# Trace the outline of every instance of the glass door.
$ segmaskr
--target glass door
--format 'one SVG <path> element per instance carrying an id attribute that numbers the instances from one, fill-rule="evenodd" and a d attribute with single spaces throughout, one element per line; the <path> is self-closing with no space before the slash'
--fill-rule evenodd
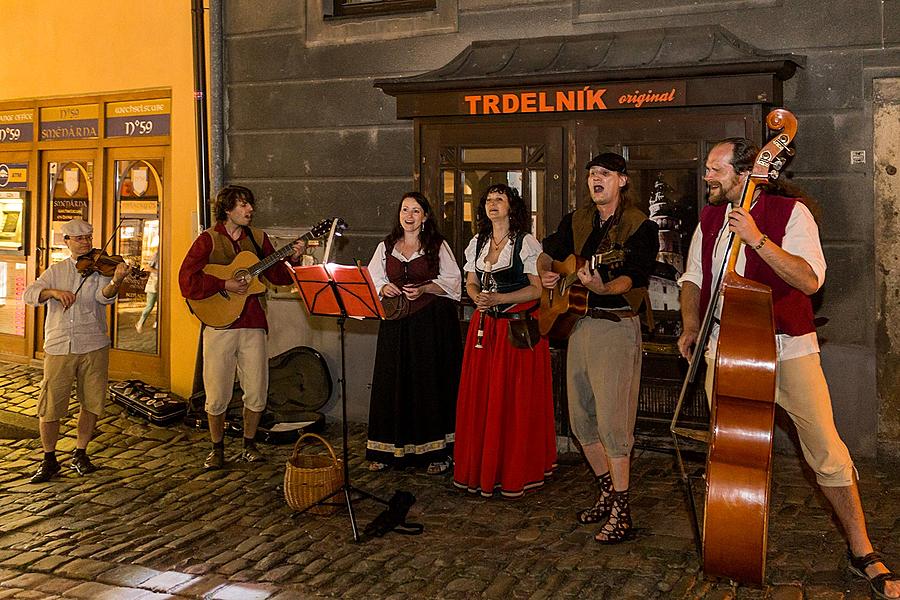
<path id="1" fill-rule="evenodd" d="M 165 148 L 122 148 L 109 150 L 107 160 L 107 217 L 114 234 L 111 252 L 123 257 L 134 268 L 121 287 L 113 308 L 111 321 L 112 349 L 110 360 L 111 372 L 123 372 L 157 385 L 167 385 L 166 367 L 162 357 L 166 350 L 164 340 L 168 280 L 164 275 L 168 267 L 162 242 L 164 238 L 163 215 L 166 195 Z"/>
<path id="2" fill-rule="evenodd" d="M 464 250 L 475 233 L 477 208 L 484 191 L 492 184 L 503 183 L 517 189 L 532 213 L 532 233 L 539 239 L 554 229 L 563 212 L 563 126 L 422 125 L 423 148 L 425 169 L 421 174 L 424 192 L 442 218 L 442 230 L 462 265 Z"/>
<path id="3" fill-rule="evenodd" d="M 36 249 L 36 277 L 51 265 L 67 259 L 69 255 L 61 228 L 64 223 L 75 218 L 82 218 L 94 226 L 93 247 L 99 247 L 103 244 L 100 209 L 94 202 L 95 153 L 91 151 L 77 150 L 44 151 L 41 161 L 42 191 Z M 44 319 L 44 308 L 39 308 L 36 314 L 34 343 L 36 356 L 43 356 Z"/>

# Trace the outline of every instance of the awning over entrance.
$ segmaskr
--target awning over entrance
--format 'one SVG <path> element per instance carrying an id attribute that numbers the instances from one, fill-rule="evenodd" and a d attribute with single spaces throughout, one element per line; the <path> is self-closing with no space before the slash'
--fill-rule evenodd
<path id="1" fill-rule="evenodd" d="M 667 28 L 639 31 L 474 42 L 449 63 L 441 68 L 415 76 L 377 80 L 374 85 L 398 99 L 398 118 L 425 116 L 471 114 L 475 105 L 461 96 L 454 98 L 453 92 L 480 94 L 487 90 L 543 89 L 554 98 L 545 97 L 545 110 L 540 110 L 540 99 L 536 100 L 536 112 L 557 112 L 556 93 L 568 93 L 562 86 L 577 85 L 605 86 L 604 108 L 629 108 L 628 102 L 616 107 L 609 99 L 634 91 L 639 94 L 648 91 L 647 82 L 657 83 L 655 93 L 675 91 L 667 106 L 680 105 L 763 103 L 778 104 L 781 100 L 781 82 L 792 77 L 797 67 L 805 65 L 805 56 L 767 53 L 744 42 L 719 25 L 683 28 Z M 669 84 L 683 84 L 689 79 L 696 83 L 684 89 Z M 629 82 L 640 83 L 637 89 Z M 752 83 L 740 86 L 740 81 Z"/>

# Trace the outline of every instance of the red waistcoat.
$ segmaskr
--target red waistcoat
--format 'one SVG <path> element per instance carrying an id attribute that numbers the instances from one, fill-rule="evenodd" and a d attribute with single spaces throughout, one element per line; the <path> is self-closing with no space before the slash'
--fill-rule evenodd
<path id="1" fill-rule="evenodd" d="M 772 287 L 776 332 L 796 336 L 803 335 L 814 331 L 812 304 L 808 296 L 785 282 L 760 258 L 756 251 L 745 245 L 743 249 L 746 259 L 744 277 Z M 787 225 L 797 200 L 793 198 L 772 195 L 761 192 L 750 212 L 761 232 L 777 245 L 782 246 Z M 702 237 L 702 281 L 700 306 L 705 309 L 709 302 L 713 277 L 712 268 L 712 257 L 718 235 L 722 228 L 729 203 L 718 205 L 708 205 L 702 209 L 700 218 Z"/>

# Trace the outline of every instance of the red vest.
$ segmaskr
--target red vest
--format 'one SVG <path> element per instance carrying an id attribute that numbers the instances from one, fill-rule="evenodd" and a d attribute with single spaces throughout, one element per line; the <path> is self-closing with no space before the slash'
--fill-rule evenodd
<path id="1" fill-rule="evenodd" d="M 760 258 L 756 251 L 745 245 L 743 250 L 746 258 L 745 277 L 772 287 L 776 332 L 796 336 L 814 332 L 812 304 L 808 296 L 785 282 Z M 759 229 L 774 243 L 781 246 L 785 235 L 786 228 L 797 199 L 772 195 L 762 191 L 750 212 Z M 708 305 L 713 278 L 712 267 L 712 257 L 718 235 L 722 228 L 729 203 L 718 205 L 708 205 L 702 209 L 700 218 L 702 237 L 702 269 L 703 275 L 700 302 L 702 310 Z"/>

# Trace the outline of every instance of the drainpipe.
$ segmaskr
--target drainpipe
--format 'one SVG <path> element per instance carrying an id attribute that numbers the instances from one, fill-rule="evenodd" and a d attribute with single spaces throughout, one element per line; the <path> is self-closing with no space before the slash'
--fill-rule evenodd
<path id="1" fill-rule="evenodd" d="M 193 52 L 194 92 L 196 135 L 198 174 L 198 189 L 197 206 L 200 229 L 204 230 L 209 227 L 210 222 L 209 215 L 209 170 L 206 92 L 206 62 L 203 0 L 192 0 Z"/>
<path id="2" fill-rule="evenodd" d="M 223 0 L 209 0 L 210 44 L 210 117 L 211 175 L 213 191 L 221 189 L 224 185 L 224 171 L 225 139 L 224 133 L 225 121 L 224 114 L 225 94 L 223 70 L 224 60 L 224 35 L 223 18 L 224 4 Z"/>

